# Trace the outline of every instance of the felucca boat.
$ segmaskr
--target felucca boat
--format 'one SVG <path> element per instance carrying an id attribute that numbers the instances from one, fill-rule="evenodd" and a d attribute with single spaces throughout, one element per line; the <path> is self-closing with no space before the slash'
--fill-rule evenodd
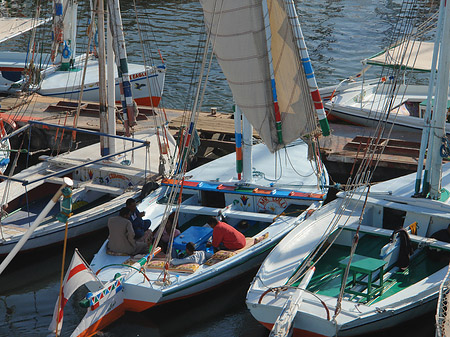
<path id="1" fill-rule="evenodd" d="M 441 56 L 437 72 L 432 70 L 428 100 L 435 99 L 431 122 L 424 126 L 421 153 L 417 174 L 412 174 L 370 186 L 373 167 L 383 147 L 381 141 L 383 133 L 390 131 L 381 127 L 376 130 L 377 134 L 367 149 L 367 154 L 353 180 L 348 180 L 355 188 L 339 193 L 337 199 L 318 210 L 299 227 L 290 232 L 269 255 L 263 263 L 248 291 L 246 303 L 253 316 L 271 331 L 271 336 L 287 336 L 290 332 L 295 336 L 347 336 L 362 335 L 395 326 L 435 309 L 441 283 L 447 273 L 450 244 L 443 239 L 450 222 L 450 165 L 442 165 L 442 156 L 448 149 L 445 136 L 445 126 L 449 85 L 449 66 L 450 49 L 447 42 L 450 35 L 450 20 L 441 20 L 437 32 L 436 44 Z M 444 0 L 441 4 L 441 17 L 450 18 L 450 7 Z M 438 54 L 434 52 L 432 63 L 436 64 Z M 426 150 L 427 152 L 425 171 L 422 170 Z M 426 113 L 430 116 L 430 108 Z"/>

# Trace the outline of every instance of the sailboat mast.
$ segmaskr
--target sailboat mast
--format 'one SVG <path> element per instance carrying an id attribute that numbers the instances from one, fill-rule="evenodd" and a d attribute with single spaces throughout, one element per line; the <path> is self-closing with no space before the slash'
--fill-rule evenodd
<path id="1" fill-rule="evenodd" d="M 242 114 L 243 126 L 243 180 L 250 183 L 253 179 L 252 168 L 252 141 L 253 127 L 244 114 Z"/>
<path id="2" fill-rule="evenodd" d="M 238 106 L 234 103 L 234 117 L 235 133 L 236 155 L 236 169 L 238 177 L 238 180 L 241 180 L 241 177 L 243 169 L 243 164 L 242 141 L 242 131 L 241 133 L 242 125 L 242 115 L 241 111 Z"/>
<path id="3" fill-rule="evenodd" d="M 110 28 L 111 21 L 111 17 L 108 13 L 107 20 L 108 20 L 107 25 L 107 83 L 108 81 L 107 90 L 108 128 L 109 134 L 116 135 L 116 127 L 115 104 L 115 79 L 114 68 L 115 64 L 114 59 L 114 53 L 113 48 L 111 26 Z M 109 149 L 110 153 L 116 153 L 115 138 L 108 137 L 109 145 Z"/>
<path id="4" fill-rule="evenodd" d="M 417 169 L 415 189 L 415 195 L 419 195 L 422 181 L 422 173 L 425 156 L 429 142 L 431 122 L 431 113 L 432 99 L 428 99 L 427 102 L 425 114 L 423 117 L 424 125 L 421 140 L 421 144 Z M 437 24 L 436 41 L 434 47 L 430 73 L 429 85 L 427 97 L 429 98 L 433 97 L 436 81 L 436 72 L 437 56 L 439 51 L 439 47 L 443 23 L 443 14 L 444 10 L 443 5 L 444 3 L 441 1 L 439 10 L 438 25 Z M 429 191 L 429 172 L 431 161 L 427 161 L 423 179 L 423 194 L 426 195 Z"/>
<path id="5" fill-rule="evenodd" d="M 288 13 L 289 21 L 295 37 L 301 60 L 314 105 L 319 121 L 323 135 L 327 137 L 330 133 L 330 130 L 327 118 L 325 113 L 323 103 L 319 91 L 309 55 L 304 39 L 294 2 L 291 0 L 284 0 L 286 12 Z"/>
<path id="6" fill-rule="evenodd" d="M 438 68 L 437 87 L 433 117 L 431 122 L 432 134 L 431 142 L 433 147 L 433 151 L 431 159 L 430 192 L 430 197 L 433 199 L 439 199 L 440 197 L 442 162 L 442 158 L 438 153 L 437 149 L 441 147 L 443 140 L 446 136 L 445 129 L 448 95 L 449 89 L 450 67 L 450 43 L 445 43 L 450 37 L 450 6 L 447 2 L 444 4 L 445 8 L 442 42 L 440 45 L 440 52 Z"/>
<path id="7" fill-rule="evenodd" d="M 114 50 L 118 69 L 119 81 L 122 104 L 124 124 L 125 124 L 125 133 L 128 138 L 130 135 L 130 127 L 135 126 L 134 102 L 133 102 L 130 79 L 128 71 L 128 65 L 126 48 L 120 11 L 120 5 L 118 0 L 108 0 L 109 12 L 111 16 L 111 30 L 114 38 L 113 41 Z"/>
<path id="8" fill-rule="evenodd" d="M 276 127 L 277 132 L 278 144 L 284 144 L 283 140 L 281 120 L 281 115 L 279 106 L 278 102 L 276 85 L 273 64 L 273 59 L 271 50 L 271 39 L 270 20 L 268 8 L 267 0 L 263 0 L 262 3 L 263 17 L 264 21 L 268 59 L 270 74 L 272 97 L 274 107 Z"/>
<path id="9" fill-rule="evenodd" d="M 97 9 L 98 23 L 98 58 L 99 80 L 99 105 L 100 127 L 100 132 L 104 133 L 108 133 L 108 123 L 106 95 L 106 57 L 105 40 L 105 36 L 104 9 L 104 0 L 99 0 Z M 109 140 L 105 137 L 101 135 L 100 140 L 101 155 L 105 156 L 109 155 Z"/>

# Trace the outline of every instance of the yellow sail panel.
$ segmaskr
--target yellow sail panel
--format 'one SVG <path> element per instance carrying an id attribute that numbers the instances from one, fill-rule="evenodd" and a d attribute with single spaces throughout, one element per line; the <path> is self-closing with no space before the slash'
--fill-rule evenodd
<path id="1" fill-rule="evenodd" d="M 310 133 L 316 129 L 316 125 L 314 117 L 315 112 L 311 96 L 304 72 L 301 62 L 297 45 L 284 7 L 283 0 L 267 0 L 271 33 L 271 50 L 278 103 L 280 108 L 283 140 L 284 144 L 287 144 L 302 136 Z"/>

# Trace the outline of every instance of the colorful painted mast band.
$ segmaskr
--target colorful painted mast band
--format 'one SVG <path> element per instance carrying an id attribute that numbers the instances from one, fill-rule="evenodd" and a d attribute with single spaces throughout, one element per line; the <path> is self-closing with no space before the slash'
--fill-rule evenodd
<path id="1" fill-rule="evenodd" d="M 242 118 L 242 114 L 238 106 L 237 105 L 233 105 L 234 115 L 235 132 L 236 154 L 236 170 L 238 177 L 240 181 L 242 177 L 243 166 L 243 162 L 242 141 L 242 133 L 241 128 Z"/>
<path id="2" fill-rule="evenodd" d="M 264 22 L 265 27 L 266 41 L 270 73 L 271 87 L 275 118 L 277 137 L 279 144 L 284 144 L 283 140 L 281 120 L 281 115 L 277 95 L 275 76 L 274 72 L 273 63 L 271 40 L 271 28 L 269 20 L 269 15 L 267 3 L 267 0 L 262 2 Z"/>
<path id="3" fill-rule="evenodd" d="M 301 60 L 313 101 L 322 131 L 322 135 L 327 136 L 331 133 L 324 109 L 323 103 L 321 98 L 312 66 L 304 39 L 294 3 L 292 0 L 285 0 L 286 11 L 288 14 L 292 29 L 299 49 Z"/>

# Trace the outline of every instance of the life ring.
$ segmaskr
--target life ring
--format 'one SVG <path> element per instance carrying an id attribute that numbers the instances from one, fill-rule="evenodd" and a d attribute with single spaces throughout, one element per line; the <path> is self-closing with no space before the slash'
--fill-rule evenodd
<path id="1" fill-rule="evenodd" d="M 66 43 L 65 46 L 62 52 L 62 57 L 66 59 L 68 59 L 70 57 L 71 53 L 71 52 L 68 46 L 67 45 Z"/>

